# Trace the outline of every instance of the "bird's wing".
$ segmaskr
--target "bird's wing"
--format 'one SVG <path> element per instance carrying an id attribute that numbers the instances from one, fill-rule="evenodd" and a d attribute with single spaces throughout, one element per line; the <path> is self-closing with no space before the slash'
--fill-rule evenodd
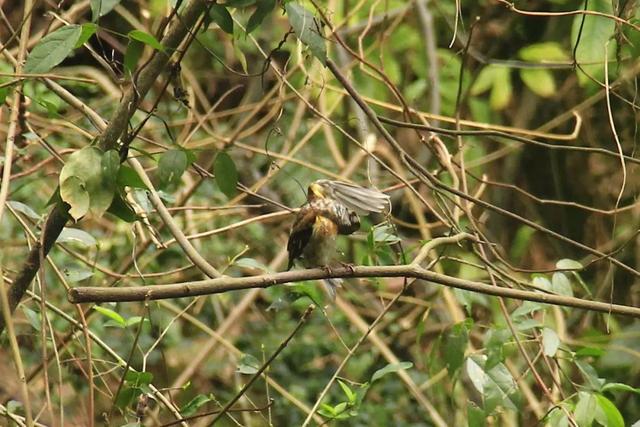
<path id="1" fill-rule="evenodd" d="M 391 212 L 391 205 L 389 196 L 375 189 L 361 187 L 347 182 L 327 180 L 319 180 L 318 183 L 328 189 L 328 193 L 332 195 L 337 201 L 343 204 L 348 208 L 362 214 L 370 212 L 383 213 L 387 214 Z"/>
<path id="2" fill-rule="evenodd" d="M 287 246 L 289 257 L 288 266 L 287 270 L 291 269 L 295 260 L 301 256 L 305 247 L 309 242 L 311 238 L 313 230 L 313 225 L 316 218 L 316 212 L 309 205 L 305 205 L 300 210 L 297 215 L 291 230 Z"/>

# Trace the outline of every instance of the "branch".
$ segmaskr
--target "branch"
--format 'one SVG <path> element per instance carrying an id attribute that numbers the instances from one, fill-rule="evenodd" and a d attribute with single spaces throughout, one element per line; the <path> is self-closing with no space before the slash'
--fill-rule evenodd
<path id="1" fill-rule="evenodd" d="M 164 71 L 172 53 L 177 50 L 180 44 L 195 24 L 208 4 L 203 0 L 193 0 L 184 7 L 182 15 L 172 22 L 161 42 L 168 54 L 157 52 L 147 64 L 139 73 L 135 87 L 131 87 L 124 95 L 117 109 L 100 137 L 98 144 L 103 151 L 117 147 L 120 136 L 126 131 L 130 117 L 136 112 L 138 105 L 160 75 Z M 9 306 L 12 314 L 34 277 L 40 267 L 40 245 L 35 245 L 30 252 L 13 285 L 9 290 Z M 47 219 L 43 230 L 42 245 L 43 257 L 45 257 L 57 239 L 68 219 L 68 205 L 57 203 Z M 4 321 L 0 316 L 0 333 L 4 328 Z"/>
<path id="2" fill-rule="evenodd" d="M 640 318 L 640 308 L 616 304 L 612 304 L 553 294 L 493 286 L 487 284 L 435 273 L 417 265 L 400 265 L 398 266 L 360 266 L 333 268 L 329 271 L 319 268 L 236 278 L 227 277 L 174 284 L 130 287 L 125 288 L 77 287 L 68 290 L 68 300 L 73 303 L 127 302 L 190 297 L 222 293 L 230 291 L 258 288 L 268 288 L 279 284 L 331 278 L 374 277 L 410 277 L 451 287 L 489 295 L 536 302 Z"/>

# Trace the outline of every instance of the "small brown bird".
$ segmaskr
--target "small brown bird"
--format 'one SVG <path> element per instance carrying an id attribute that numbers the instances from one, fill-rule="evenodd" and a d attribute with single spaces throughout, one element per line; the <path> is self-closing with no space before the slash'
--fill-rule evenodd
<path id="1" fill-rule="evenodd" d="M 292 267 L 296 259 L 302 258 L 304 266 L 308 268 L 317 267 L 323 267 L 328 268 L 335 254 L 336 240 L 337 235 L 350 235 L 359 229 L 360 225 L 359 213 L 364 214 L 370 212 L 390 212 L 390 204 L 389 197 L 377 190 L 364 188 L 351 184 L 337 181 L 319 180 L 309 184 L 307 195 L 307 203 L 300 208 L 292 227 L 287 247 L 289 254 L 288 270 Z M 340 286 L 342 279 L 331 278 L 322 281 L 331 299 L 335 299 L 336 287 Z"/>

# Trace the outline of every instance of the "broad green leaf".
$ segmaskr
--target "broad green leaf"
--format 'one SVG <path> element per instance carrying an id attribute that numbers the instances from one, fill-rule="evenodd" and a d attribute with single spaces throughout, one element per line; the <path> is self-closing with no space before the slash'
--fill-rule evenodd
<path id="1" fill-rule="evenodd" d="M 152 35 L 143 31 L 139 30 L 133 30 L 128 33 L 129 39 L 138 41 L 143 43 L 149 46 L 158 51 L 163 52 L 164 48 L 160 42 Z"/>
<path id="2" fill-rule="evenodd" d="M 554 357 L 559 347 L 560 343 L 559 337 L 555 331 L 549 328 L 543 328 L 542 334 L 542 338 L 543 350 L 545 355 L 550 357 Z"/>
<path id="3" fill-rule="evenodd" d="M 624 383 L 607 383 L 602 387 L 602 391 L 619 391 L 630 392 L 638 394 L 640 394 L 640 388 L 636 388 Z"/>
<path id="4" fill-rule="evenodd" d="M 596 394 L 597 407 L 595 413 L 595 419 L 604 426 L 609 427 L 624 427 L 624 420 L 621 414 L 614 404 L 606 397 L 600 394 Z"/>
<path id="5" fill-rule="evenodd" d="M 82 230 L 69 227 L 64 227 L 62 231 L 55 242 L 60 243 L 78 243 L 86 247 L 97 246 L 97 240 L 93 236 L 86 232 Z"/>
<path id="6" fill-rule="evenodd" d="M 505 328 L 496 329 L 492 327 L 487 333 L 485 348 L 487 358 L 484 364 L 485 369 L 489 369 L 504 361 L 504 352 L 505 344 L 511 340 L 512 334 L 510 330 Z"/>
<path id="7" fill-rule="evenodd" d="M 465 321 L 455 324 L 447 334 L 444 347 L 444 356 L 447 369 L 450 375 L 455 374 L 462 365 L 464 361 L 464 357 L 468 342 L 469 326 L 469 318 Z"/>
<path id="8" fill-rule="evenodd" d="M 29 54 L 26 61 L 24 69 L 24 73 L 46 73 L 59 64 L 73 52 L 74 48 L 82 33 L 82 27 L 78 25 L 68 25 L 57 30 L 42 38 L 35 46 Z"/>
<path id="9" fill-rule="evenodd" d="M 390 224 L 384 223 L 378 226 L 372 227 L 373 239 L 374 242 L 390 244 L 399 243 L 400 239 L 396 234 L 394 229 Z"/>
<path id="10" fill-rule="evenodd" d="M 135 222 L 138 218 L 138 217 L 134 209 L 130 206 L 128 202 L 124 200 L 120 194 L 116 194 L 107 212 L 121 219 L 126 222 L 131 223 Z"/>
<path id="11" fill-rule="evenodd" d="M 465 371 L 471 382 L 479 393 L 482 395 L 484 394 L 484 389 L 485 385 L 488 380 L 488 377 L 484 369 L 484 363 L 486 359 L 484 356 L 474 356 L 467 358 L 465 365 Z"/>
<path id="12" fill-rule="evenodd" d="M 262 263 L 252 258 L 240 258 L 235 261 L 235 265 L 241 267 L 245 268 L 262 270 L 269 273 L 270 269 Z"/>
<path id="13" fill-rule="evenodd" d="M 227 9 L 223 6 L 219 4 L 212 4 L 209 11 L 209 15 L 210 19 L 214 22 L 225 32 L 233 35 L 233 20 L 231 15 Z"/>
<path id="14" fill-rule="evenodd" d="M 221 191 L 229 198 L 233 197 L 236 193 L 236 187 L 238 180 L 238 173 L 235 164 L 229 155 L 225 151 L 220 151 L 216 156 L 213 167 L 213 171 L 215 175 L 215 179 Z"/>
<path id="15" fill-rule="evenodd" d="M 275 0 L 262 0 L 257 3 L 257 6 L 254 12 L 250 17 L 246 27 L 247 34 L 253 32 L 263 21 L 270 12 L 274 9 L 276 4 Z"/>
<path id="16" fill-rule="evenodd" d="M 260 0 L 228 0 L 222 4 L 226 7 L 239 8 L 244 8 L 250 6 L 254 4 Z"/>
<path id="17" fill-rule="evenodd" d="M 322 64 L 326 64 L 327 53 L 324 36 L 323 38 L 321 23 L 315 19 L 311 12 L 299 4 L 294 2 L 290 2 L 285 5 L 285 9 L 290 23 L 294 30 L 298 38 L 304 45 L 308 46 L 312 53 Z"/>
<path id="18" fill-rule="evenodd" d="M 493 87 L 496 78 L 497 72 L 498 67 L 493 65 L 488 65 L 482 69 L 479 73 L 472 86 L 470 90 L 470 95 L 479 95 L 487 91 Z"/>
<path id="19" fill-rule="evenodd" d="M 591 390 L 596 391 L 600 391 L 605 382 L 604 379 L 599 378 L 598 374 L 594 367 L 585 361 L 583 360 L 575 360 L 575 364 L 578 368 L 586 382 L 585 387 Z"/>
<path id="20" fill-rule="evenodd" d="M 63 269 L 63 273 L 67 281 L 73 283 L 81 281 L 93 276 L 94 272 L 89 270 L 81 269 L 67 269 Z"/>
<path id="21" fill-rule="evenodd" d="M 109 150 L 103 154 L 101 161 L 101 165 L 103 177 L 104 182 L 111 188 L 115 188 L 117 182 L 117 178 L 120 166 L 120 161 L 118 152 L 115 150 Z"/>
<path id="22" fill-rule="evenodd" d="M 513 311 L 511 315 L 513 318 L 522 317 L 543 309 L 544 309 L 544 305 L 540 303 L 529 301 L 523 301 L 521 305 Z"/>
<path id="23" fill-rule="evenodd" d="M 559 44 L 555 42 L 544 42 L 529 45 L 520 49 L 518 53 L 518 56 L 525 61 L 538 62 L 544 63 L 545 62 L 569 61 L 569 56 Z"/>
<path id="24" fill-rule="evenodd" d="M 569 296 L 573 296 L 573 292 L 570 281 L 565 274 L 560 272 L 555 272 L 552 277 L 552 291 L 560 295 Z"/>
<path id="25" fill-rule="evenodd" d="M 545 427 L 569 427 L 569 421 L 564 411 L 558 407 L 554 407 L 545 418 L 547 422 L 545 423 Z"/>
<path id="26" fill-rule="evenodd" d="M 115 401 L 115 405 L 119 408 L 123 409 L 132 405 L 138 397 L 142 393 L 142 389 L 138 387 L 132 387 L 124 386 L 120 391 Z"/>
<path id="27" fill-rule="evenodd" d="M 74 220 L 77 221 L 89 212 L 90 202 L 90 197 L 83 180 L 75 176 L 71 176 L 60 183 L 60 195 L 63 201 L 70 205 L 69 213 Z"/>
<path id="28" fill-rule="evenodd" d="M 99 18 L 105 15 L 111 11 L 119 4 L 121 0 L 91 0 L 90 2 L 92 14 L 92 21 L 96 21 Z"/>
<path id="29" fill-rule="evenodd" d="M 497 67 L 494 78 L 494 83 L 491 92 L 489 102 L 492 109 L 498 111 L 504 109 L 510 102 L 512 94 L 512 86 L 510 69 L 505 67 Z"/>
<path id="30" fill-rule="evenodd" d="M 532 285 L 546 291 L 552 291 L 552 285 L 550 281 L 545 277 L 540 275 L 537 275 L 532 278 Z"/>
<path id="31" fill-rule="evenodd" d="M 568 269 L 577 270 L 581 270 L 584 268 L 581 263 L 575 260 L 569 259 L 561 259 L 556 263 L 556 267 L 559 269 L 565 269 L 570 270 Z"/>
<path id="32" fill-rule="evenodd" d="M 179 183 L 182 176 L 188 166 L 187 155 L 183 150 L 177 149 L 173 149 L 167 151 L 162 154 L 158 162 L 158 175 L 160 182 L 160 186 L 163 188 Z"/>
<path id="33" fill-rule="evenodd" d="M 86 198 L 89 198 L 89 211 L 99 217 L 108 209 L 112 202 L 115 190 L 113 176 L 105 176 L 102 166 L 103 153 L 97 147 L 89 146 L 75 152 L 69 157 L 60 174 L 60 194 L 62 199 L 71 205 L 71 214 L 76 220 L 86 213 Z M 69 180 L 70 176 L 78 179 Z M 111 160 L 106 160 L 109 165 Z"/>
<path id="34" fill-rule="evenodd" d="M 590 427 L 592 424 L 597 406 L 597 402 L 595 396 L 591 393 L 581 391 L 578 394 L 578 401 L 575 408 L 574 412 L 574 416 L 577 423 L 580 427 Z"/>
<path id="35" fill-rule="evenodd" d="M 551 97 L 556 94 L 556 87 L 552 72 L 546 69 L 520 69 L 520 77 L 529 89 L 536 94 L 542 97 Z"/>
<path id="36" fill-rule="evenodd" d="M 32 208 L 25 204 L 21 202 L 9 200 L 7 203 L 11 208 L 33 219 L 37 220 L 41 219 L 41 215 L 37 214 Z"/>
<path id="37" fill-rule="evenodd" d="M 82 29 L 81 34 L 74 47 L 78 48 L 85 44 L 93 34 L 95 34 L 98 28 L 97 24 L 91 23 L 82 23 Z"/>
<path id="38" fill-rule="evenodd" d="M 134 384 L 137 386 L 150 384 L 153 380 L 153 374 L 150 372 L 144 372 L 146 371 L 139 372 L 128 370 L 125 374 L 125 380 L 129 383 Z"/>
<path id="39" fill-rule="evenodd" d="M 41 318 L 40 313 L 35 311 L 24 305 L 20 305 L 20 307 L 25 315 L 30 324 L 35 330 L 39 332 L 41 329 Z"/>
<path id="40" fill-rule="evenodd" d="M 375 372 L 374 373 L 371 378 L 371 384 L 387 374 L 409 369 L 414 366 L 412 362 L 398 362 L 400 363 L 389 364 L 383 368 L 380 369 Z"/>
<path id="41" fill-rule="evenodd" d="M 93 306 L 92 308 L 99 313 L 108 318 L 114 321 L 119 325 L 122 327 L 126 327 L 126 322 L 125 320 L 121 315 L 114 311 L 105 307 L 99 306 Z"/>
<path id="42" fill-rule="evenodd" d="M 601 80 L 604 75 L 605 45 L 611 40 L 607 48 L 609 59 L 615 58 L 616 45 L 612 38 L 614 34 L 616 25 L 615 21 L 609 18 L 601 16 L 587 15 L 578 14 L 574 17 L 571 38 L 573 47 L 578 42 L 575 58 L 585 71 L 594 78 Z M 613 14 L 612 7 L 610 0 L 590 0 L 588 3 L 588 9 L 592 11 L 602 12 L 608 14 Z M 576 70 L 580 84 L 583 86 L 591 82 L 590 78 L 587 76 L 578 68 Z M 578 34 L 584 18 L 584 22 L 580 36 L 580 40 L 578 40 Z"/>
<path id="43" fill-rule="evenodd" d="M 469 401 L 467 404 L 467 413 L 468 427 L 483 427 L 486 425 L 485 420 L 485 415 L 484 411 L 480 408 L 473 402 Z"/>
<path id="44" fill-rule="evenodd" d="M 244 354 L 240 360 L 237 367 L 237 372 L 244 374 L 253 374 L 257 373 L 261 365 L 261 363 L 253 356 L 249 354 Z"/>
<path id="45" fill-rule="evenodd" d="M 575 357 L 598 357 L 602 356 L 605 352 L 605 350 L 598 348 L 582 347 L 584 348 L 581 348 L 575 352 Z"/>
<path id="46" fill-rule="evenodd" d="M 122 187 L 127 186 L 146 190 L 148 188 L 146 186 L 135 170 L 130 167 L 122 164 L 118 171 L 117 180 L 117 184 Z"/>
<path id="47" fill-rule="evenodd" d="M 180 414 L 185 417 L 189 417 L 196 414 L 199 408 L 209 402 L 215 400 L 212 394 L 205 395 L 199 394 L 192 399 L 186 404 L 180 408 Z"/>
<path id="48" fill-rule="evenodd" d="M 514 379 L 504 364 L 499 364 L 486 371 L 488 379 L 484 386 L 484 409 L 486 413 L 491 413 L 498 407 L 502 407 L 506 409 L 517 410 L 518 387 Z"/>
<path id="49" fill-rule="evenodd" d="M 123 64 L 126 70 L 132 74 L 134 73 L 139 59 L 142 53 L 145 45 L 141 42 L 136 40 L 130 40 L 127 47 L 123 61 Z"/>

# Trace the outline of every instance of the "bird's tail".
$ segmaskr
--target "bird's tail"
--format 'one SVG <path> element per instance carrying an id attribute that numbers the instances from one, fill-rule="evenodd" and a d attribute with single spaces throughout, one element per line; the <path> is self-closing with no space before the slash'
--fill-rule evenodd
<path id="1" fill-rule="evenodd" d="M 342 287 L 343 280 L 339 278 L 330 278 L 326 279 L 322 279 L 321 281 L 326 292 L 332 302 L 336 300 L 336 289 Z"/>

